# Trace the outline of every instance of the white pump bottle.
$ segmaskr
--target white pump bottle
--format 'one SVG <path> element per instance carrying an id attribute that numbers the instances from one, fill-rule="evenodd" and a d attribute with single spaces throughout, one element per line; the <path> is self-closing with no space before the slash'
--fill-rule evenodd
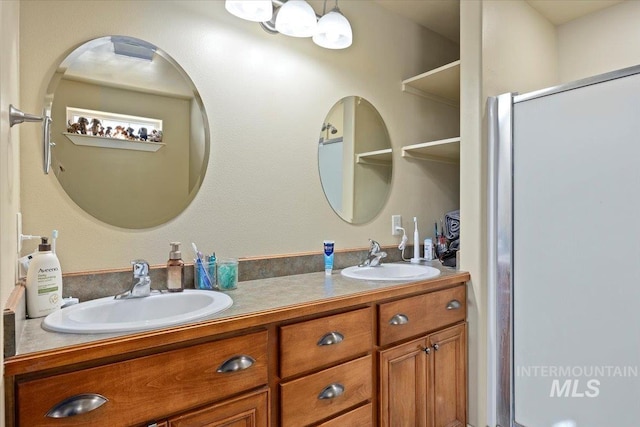
<path id="1" fill-rule="evenodd" d="M 55 311 L 61 307 L 62 299 L 62 274 L 60 264 L 58 258 L 52 251 L 47 237 L 42 237 L 38 250 L 29 265 L 26 281 L 26 292 L 27 314 L 29 318 L 43 317 Z"/>

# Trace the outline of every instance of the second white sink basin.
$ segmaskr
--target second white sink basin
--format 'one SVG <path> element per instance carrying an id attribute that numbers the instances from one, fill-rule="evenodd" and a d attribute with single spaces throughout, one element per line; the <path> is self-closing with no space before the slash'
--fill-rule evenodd
<path id="1" fill-rule="evenodd" d="M 360 267 L 356 266 L 346 268 L 341 271 L 342 275 L 350 278 L 366 280 L 385 281 L 420 280 L 424 280 L 436 277 L 440 275 L 440 271 L 436 268 L 424 265 L 414 264 L 382 264 L 375 267 Z"/>
<path id="2" fill-rule="evenodd" d="M 62 309 L 48 315 L 43 321 L 42 325 L 44 329 L 56 332 L 90 334 L 135 331 L 171 326 L 200 319 L 227 309 L 234 303 L 228 295 L 221 292 L 200 290 L 185 290 L 185 292 L 154 294 L 148 297 L 116 300 L 112 297 L 106 297 L 85 302 Z"/>

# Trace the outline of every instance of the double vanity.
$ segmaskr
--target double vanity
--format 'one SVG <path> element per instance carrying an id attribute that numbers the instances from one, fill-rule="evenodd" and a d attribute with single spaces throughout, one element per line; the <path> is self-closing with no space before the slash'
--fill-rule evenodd
<path id="1" fill-rule="evenodd" d="M 33 426 L 60 425 L 176 426 L 199 425 L 294 426 L 318 425 L 327 426 L 413 425 L 417 426 L 466 425 L 466 286 L 469 274 L 436 266 L 441 273 L 435 278 L 399 280 L 358 280 L 338 274 L 311 273 L 241 282 L 237 289 L 227 293 L 234 305 L 208 317 L 171 327 L 137 332 L 116 332 L 105 334 L 70 334 L 47 332 L 41 326 L 42 319 L 27 320 L 15 356 L 5 360 L 7 425 Z"/>

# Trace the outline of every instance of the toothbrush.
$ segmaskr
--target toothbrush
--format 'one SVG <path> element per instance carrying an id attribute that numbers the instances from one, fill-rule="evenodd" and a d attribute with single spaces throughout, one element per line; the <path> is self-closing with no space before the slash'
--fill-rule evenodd
<path id="1" fill-rule="evenodd" d="M 192 242 L 192 247 L 196 255 L 196 264 L 201 276 L 204 280 L 204 284 L 206 289 L 213 289 L 212 283 L 208 273 L 204 267 L 202 258 L 203 256 L 201 252 L 197 250 L 196 244 Z"/>
<path id="2" fill-rule="evenodd" d="M 52 233 L 52 237 L 51 246 L 52 254 L 56 254 L 56 240 L 58 236 L 58 230 L 53 230 Z"/>
<path id="3" fill-rule="evenodd" d="M 412 259 L 411 260 L 412 263 L 419 263 L 420 261 L 420 245 L 418 228 L 417 221 L 417 217 L 413 217 L 414 225 L 414 255 Z"/>

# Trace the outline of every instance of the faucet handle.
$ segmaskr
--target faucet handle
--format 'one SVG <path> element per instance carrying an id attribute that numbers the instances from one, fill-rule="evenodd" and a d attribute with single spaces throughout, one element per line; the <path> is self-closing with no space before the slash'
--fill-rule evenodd
<path id="1" fill-rule="evenodd" d="M 376 241 L 372 239 L 369 239 L 370 243 L 370 247 L 369 252 L 372 253 L 377 253 L 381 251 L 381 249 L 380 244 Z"/>
<path id="2" fill-rule="evenodd" d="M 131 262 L 131 263 L 133 267 L 133 274 L 134 278 L 147 277 L 149 274 L 149 265 L 147 261 L 145 260 L 139 259 Z"/>

